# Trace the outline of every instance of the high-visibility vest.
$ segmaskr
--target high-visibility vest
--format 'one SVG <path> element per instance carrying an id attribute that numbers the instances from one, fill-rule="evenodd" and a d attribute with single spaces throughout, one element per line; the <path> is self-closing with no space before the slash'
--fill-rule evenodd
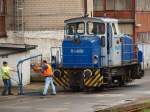
<path id="1" fill-rule="evenodd" d="M 2 80 L 3 79 L 10 79 L 10 68 L 7 66 L 3 66 L 1 69 Z"/>
<path id="2" fill-rule="evenodd" d="M 44 77 L 48 76 L 52 76 L 53 74 L 52 67 L 48 64 L 46 64 L 48 68 L 43 70 L 42 76 L 46 76 Z"/>

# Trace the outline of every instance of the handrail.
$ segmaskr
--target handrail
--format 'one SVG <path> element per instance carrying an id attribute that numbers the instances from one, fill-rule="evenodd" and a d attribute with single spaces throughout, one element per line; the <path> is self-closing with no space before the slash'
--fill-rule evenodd
<path id="1" fill-rule="evenodd" d="M 21 95 L 25 94 L 23 93 L 23 89 L 22 78 L 23 80 L 22 71 L 22 66 L 23 62 L 24 62 L 33 58 L 39 57 L 40 55 L 41 58 L 41 62 L 42 60 L 42 54 L 39 54 L 39 55 L 31 56 L 31 57 L 20 60 L 17 64 L 17 71 L 19 82 L 18 84 L 19 88 L 19 93 L 17 94 Z M 21 64 L 21 72 L 20 74 L 19 67 Z"/>

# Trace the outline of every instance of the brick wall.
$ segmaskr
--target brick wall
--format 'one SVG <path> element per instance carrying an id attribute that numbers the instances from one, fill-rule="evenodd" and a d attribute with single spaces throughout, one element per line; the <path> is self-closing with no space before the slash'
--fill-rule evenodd
<path id="1" fill-rule="evenodd" d="M 13 0 L 7 0 L 7 7 L 6 20 L 6 29 L 9 30 L 13 30 L 14 28 L 14 17 L 13 10 L 14 12 Z"/>
<path id="2" fill-rule="evenodd" d="M 39 47 L 35 50 L 31 51 L 31 55 L 35 55 L 43 52 L 43 56 L 50 59 L 50 47 L 55 46 L 60 46 L 61 44 L 61 40 L 63 39 L 64 35 L 63 31 L 64 27 L 64 20 L 71 18 L 83 16 L 84 12 L 84 0 L 24 0 L 23 5 L 23 14 L 24 28 L 25 30 L 21 36 L 19 36 L 13 31 L 14 29 L 14 1 L 16 0 L 7 0 L 7 18 L 6 16 L 7 23 L 6 21 L 7 27 L 7 32 L 8 38 L 6 39 L 0 39 L 0 42 L 5 43 L 13 43 L 24 44 L 22 43 L 38 45 Z M 93 9 L 93 5 L 92 0 L 88 0 L 88 12 L 91 17 L 91 13 Z"/>
<path id="3" fill-rule="evenodd" d="M 83 4 L 82 0 L 25 0 L 24 3 L 24 16 L 25 30 L 41 30 L 58 29 L 63 29 L 63 26 L 64 20 L 69 18 L 74 17 L 82 16 L 83 14 Z"/>

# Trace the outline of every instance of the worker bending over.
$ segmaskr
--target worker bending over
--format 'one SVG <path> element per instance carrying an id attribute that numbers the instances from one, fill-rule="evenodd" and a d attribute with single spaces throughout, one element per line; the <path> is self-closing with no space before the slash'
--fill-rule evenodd
<path id="1" fill-rule="evenodd" d="M 46 77 L 45 78 L 45 84 L 44 88 L 43 95 L 47 95 L 48 91 L 49 84 L 51 86 L 52 92 L 51 90 L 51 95 L 56 95 L 56 91 L 55 86 L 53 82 L 53 71 L 51 65 L 48 64 L 46 60 L 43 60 L 42 65 L 42 70 L 41 68 L 42 76 Z"/>

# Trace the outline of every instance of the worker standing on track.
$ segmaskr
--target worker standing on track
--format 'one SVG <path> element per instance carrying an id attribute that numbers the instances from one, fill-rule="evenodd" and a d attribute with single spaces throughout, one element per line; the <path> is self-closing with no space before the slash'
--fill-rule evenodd
<path id="1" fill-rule="evenodd" d="M 44 96 L 47 95 L 49 85 L 51 85 L 51 90 L 52 88 L 51 95 L 56 95 L 56 91 L 55 86 L 53 82 L 53 73 L 51 65 L 48 64 L 46 60 L 43 60 L 41 72 L 42 72 L 42 76 L 46 77 L 45 78 L 45 84 L 43 94 Z"/>
<path id="2" fill-rule="evenodd" d="M 8 66 L 8 62 L 4 61 L 3 64 L 3 65 L 0 70 L 1 75 L 3 80 L 4 86 L 4 88 L 2 93 L 3 97 L 5 95 L 7 95 L 6 93 L 8 92 L 8 96 L 9 95 L 14 95 L 11 93 L 11 89 L 12 85 L 11 82 L 10 71 L 12 69 Z"/>

